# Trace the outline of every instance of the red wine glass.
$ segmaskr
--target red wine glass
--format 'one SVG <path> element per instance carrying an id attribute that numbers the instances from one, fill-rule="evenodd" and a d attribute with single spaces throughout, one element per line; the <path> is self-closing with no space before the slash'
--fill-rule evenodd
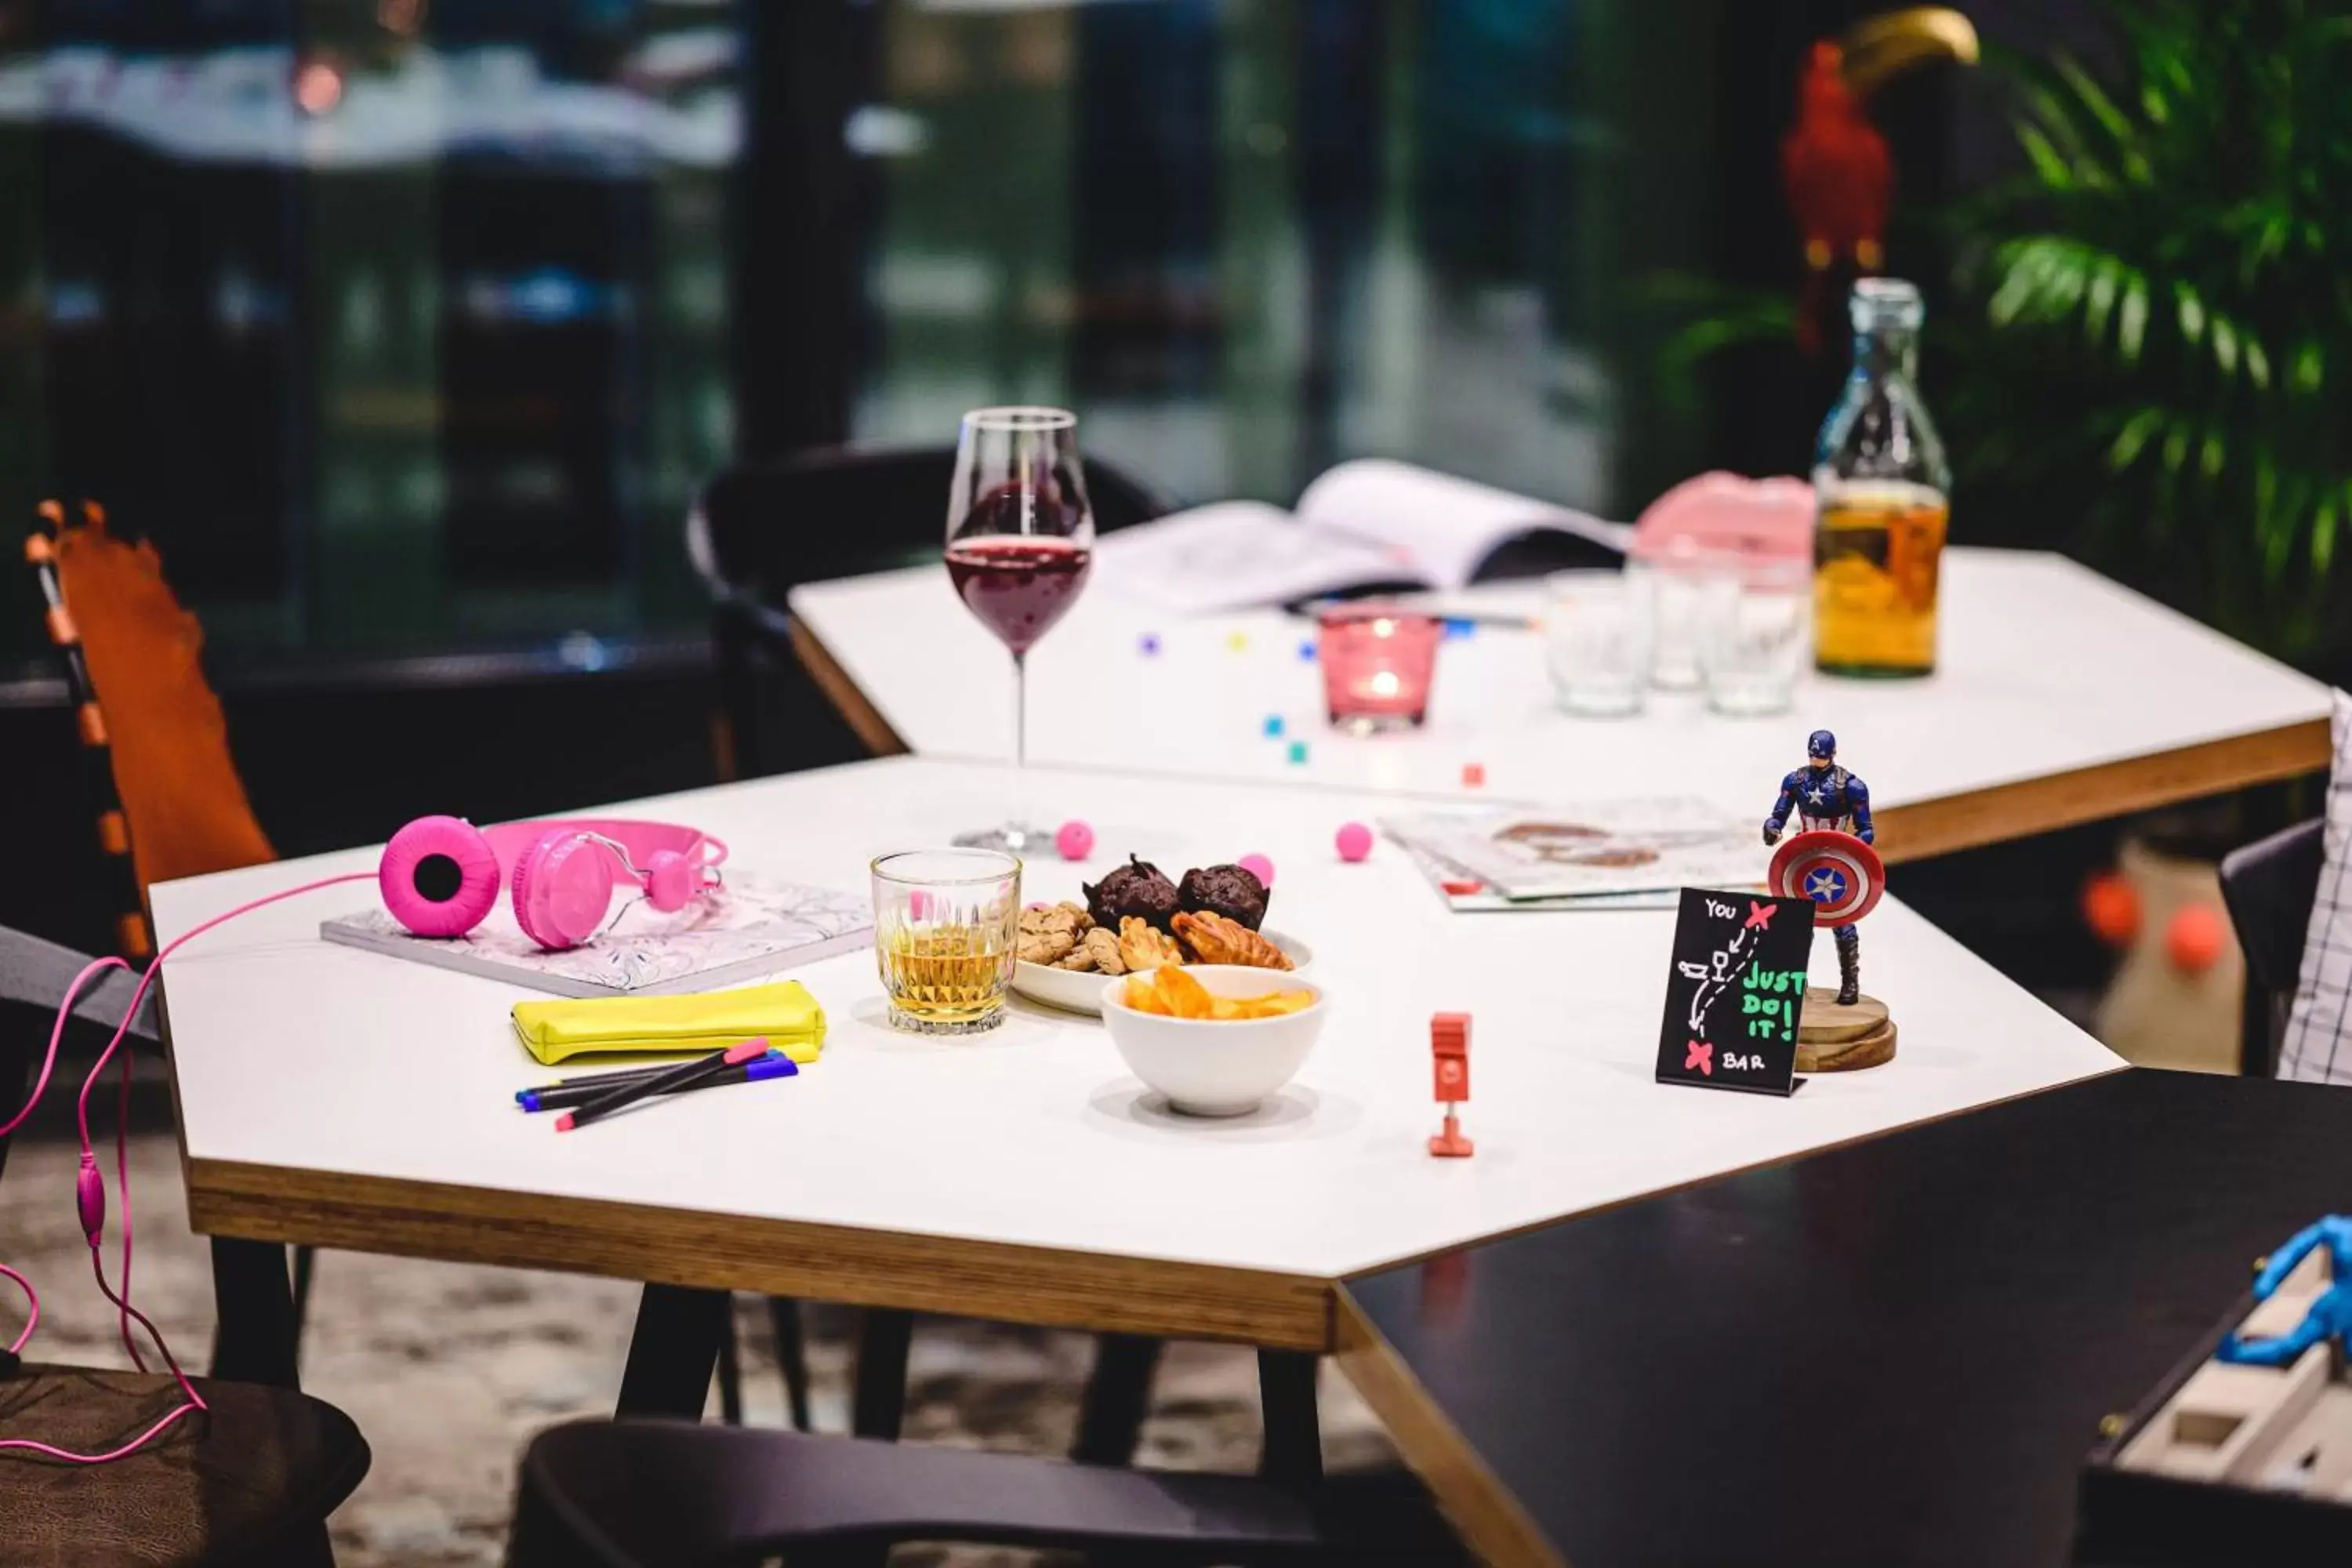
<path id="1" fill-rule="evenodd" d="M 1013 406 L 972 410 L 961 421 L 947 521 L 946 564 L 959 598 L 1009 649 L 1014 665 L 1015 767 L 1025 765 L 1025 658 L 1031 647 L 1067 612 L 1089 574 L 1094 526 L 1076 443 L 1075 414 L 1055 408 Z M 1014 822 L 957 837 L 956 844 L 1024 855 L 1050 838 L 1050 831 Z"/>

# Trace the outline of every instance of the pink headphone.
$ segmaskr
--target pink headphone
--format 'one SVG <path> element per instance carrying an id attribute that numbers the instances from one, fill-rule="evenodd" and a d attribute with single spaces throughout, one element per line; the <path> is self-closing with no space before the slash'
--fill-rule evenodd
<path id="1" fill-rule="evenodd" d="M 474 931 L 495 906 L 500 886 L 508 886 L 514 915 L 523 932 L 545 950 L 569 949 L 589 940 L 604 927 L 616 884 L 624 879 L 637 885 L 653 909 L 670 913 L 719 883 L 724 842 L 691 827 L 662 823 L 611 819 L 543 820 L 476 827 L 459 818 L 437 815 L 412 821 L 393 837 L 382 856 L 377 879 L 385 908 L 405 929 L 423 937 L 452 937 Z"/>

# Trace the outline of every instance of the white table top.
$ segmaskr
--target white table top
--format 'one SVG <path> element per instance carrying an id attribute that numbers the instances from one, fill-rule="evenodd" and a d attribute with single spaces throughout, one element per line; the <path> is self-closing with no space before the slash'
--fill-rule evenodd
<path id="1" fill-rule="evenodd" d="M 1865 681 L 1807 675 L 1790 714 L 1760 720 L 1717 717 L 1694 694 L 1654 693 L 1644 715 L 1618 720 L 1574 718 L 1554 708 L 1536 633 L 1488 628 L 1443 646 L 1428 726 L 1412 736 L 1345 737 L 1323 722 L 1319 667 L 1299 657 L 1312 625 L 1272 611 L 1180 620 L 1107 593 L 1087 593 L 1030 656 L 1030 762 L 1391 792 L 1459 793 L 1465 763 L 1483 765 L 1487 794 L 1522 801 L 1613 797 L 1654 780 L 1762 819 L 1780 775 L 1801 763 L 1804 735 L 1820 726 L 1840 734 L 1843 761 L 1866 779 L 1881 809 L 1895 809 L 2299 725 L 2308 727 L 2289 761 L 2147 782 L 2105 802 L 2054 802 L 2019 833 L 2326 764 L 2326 688 L 2055 554 L 1958 549 L 1946 552 L 1939 671 L 1922 681 Z M 954 597 L 943 568 L 920 568 L 802 587 L 789 606 L 914 752 L 933 756 L 1005 758 L 1012 749 L 1011 670 L 1005 652 Z M 1533 609 L 1535 586 L 1506 584 L 1470 595 L 1499 608 Z M 1939 850 L 2010 833 L 1940 834 Z M 1308 742 L 1305 763 L 1287 760 L 1292 738 Z M 1265 734 L 1270 715 L 1285 721 L 1282 739 Z M 1144 633 L 1160 639 L 1157 656 L 1140 651 Z"/>
<path id="2" fill-rule="evenodd" d="M 164 999 L 193 1193 L 207 1162 L 791 1221 L 1329 1278 L 2104 1072 L 2119 1060 L 1905 907 L 1887 900 L 1864 926 L 1865 979 L 1902 1027 L 1899 1058 L 1882 1069 L 1814 1079 L 1789 1100 L 1660 1086 L 1653 1081 L 1671 913 L 1451 915 L 1392 845 L 1349 867 L 1329 849 L 1335 826 L 1377 803 L 1304 791 L 1128 779 L 908 758 L 871 763 L 609 808 L 696 824 L 730 840 L 737 868 L 856 889 L 875 852 L 929 845 L 1019 807 L 1047 822 L 1084 815 L 1100 835 L 1091 876 L 1133 848 L 1171 871 L 1264 851 L 1277 864 L 1271 923 L 1311 942 L 1334 1005 L 1327 1031 L 1298 1080 L 1267 1110 L 1233 1123 L 1196 1122 L 1150 1109 L 1096 1023 L 1025 1008 L 999 1032 L 967 1041 L 911 1038 L 886 1028 L 871 953 L 845 955 L 799 971 L 832 1021 L 824 1058 L 796 1079 L 705 1092 L 567 1136 L 513 1107 L 511 1090 L 548 1078 L 511 1038 L 507 1008 L 525 994 L 507 985 L 323 942 L 317 924 L 373 897 L 363 884 L 310 894 L 260 910 L 192 943 L 166 970 Z M 1428 1016 L 1457 1008 L 1474 1013 L 1473 1160 L 1432 1160 Z M 169 883 L 152 891 L 163 939 L 257 894 L 374 860 L 363 849 Z M 1024 897 L 1075 896 L 1081 868 L 1053 861 L 1031 868 Z"/>

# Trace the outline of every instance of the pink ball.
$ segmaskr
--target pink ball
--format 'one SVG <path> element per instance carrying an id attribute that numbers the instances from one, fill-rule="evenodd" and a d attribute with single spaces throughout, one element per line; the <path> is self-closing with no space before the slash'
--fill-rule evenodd
<path id="1" fill-rule="evenodd" d="M 1240 857 L 1235 864 L 1255 875 L 1263 885 L 1270 888 L 1275 878 L 1274 866 L 1270 859 L 1260 854 L 1249 854 Z"/>
<path id="2" fill-rule="evenodd" d="M 1057 831 L 1055 841 L 1057 850 L 1066 860 L 1076 861 L 1085 859 L 1095 846 L 1095 832 L 1085 820 L 1072 819 L 1063 824 Z"/>
<path id="3" fill-rule="evenodd" d="M 1372 831 L 1361 822 L 1351 821 L 1343 825 L 1338 831 L 1336 837 L 1337 851 L 1343 861 L 1353 863 L 1360 862 L 1367 858 L 1372 848 L 1374 838 Z"/>

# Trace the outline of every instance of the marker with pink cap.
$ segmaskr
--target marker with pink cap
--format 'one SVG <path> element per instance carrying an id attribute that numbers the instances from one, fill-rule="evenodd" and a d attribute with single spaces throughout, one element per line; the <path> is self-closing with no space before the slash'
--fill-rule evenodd
<path id="1" fill-rule="evenodd" d="M 646 1098 L 679 1092 L 728 1068 L 749 1062 L 769 1050 L 769 1040 L 761 1036 L 613 1089 L 610 1093 L 590 1101 L 557 1119 L 556 1131 L 569 1132 Z"/>

